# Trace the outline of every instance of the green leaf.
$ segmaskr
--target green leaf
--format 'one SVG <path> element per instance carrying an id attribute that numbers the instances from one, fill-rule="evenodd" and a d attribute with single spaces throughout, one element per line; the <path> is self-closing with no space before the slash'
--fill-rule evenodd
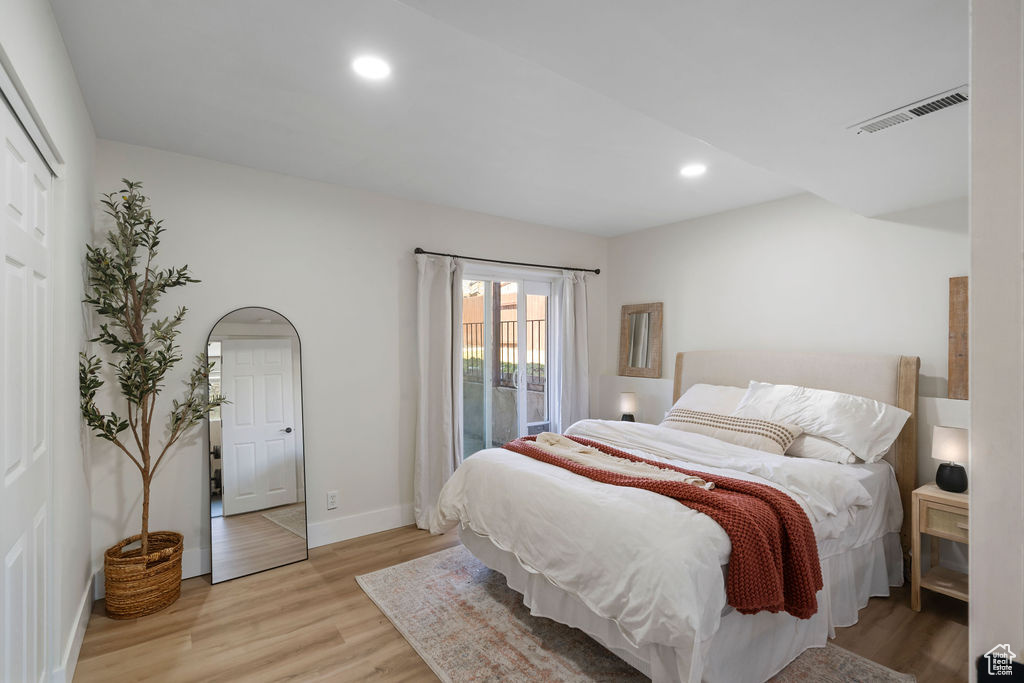
<path id="1" fill-rule="evenodd" d="M 92 342 L 99 344 L 104 357 L 81 354 L 79 366 L 81 411 L 86 424 L 96 437 L 115 442 L 137 420 L 141 429 L 140 413 L 163 391 L 167 374 L 183 359 L 177 340 L 188 309 L 180 307 L 170 316 L 159 317 L 160 300 L 167 290 L 200 282 L 190 274 L 188 266 L 161 267 L 157 265 L 158 249 L 166 230 L 161 220 L 154 217 L 141 182 L 122 178 L 122 188 L 101 196 L 100 204 L 111 224 L 101 243 L 86 246 L 86 289 L 83 301 L 96 315 L 98 323 Z M 177 438 L 220 403 L 207 401 L 206 386 L 209 369 L 203 359 L 203 371 L 192 370 L 188 377 L 183 400 L 175 400 L 168 416 L 171 429 L 166 438 Z M 104 385 L 103 373 L 105 366 L 112 373 L 120 394 L 120 404 L 129 406 L 126 416 L 115 409 L 101 410 L 96 401 L 99 391 Z M 150 453 L 140 453 L 140 459 L 148 463 Z M 141 440 L 151 443 L 148 431 Z"/>

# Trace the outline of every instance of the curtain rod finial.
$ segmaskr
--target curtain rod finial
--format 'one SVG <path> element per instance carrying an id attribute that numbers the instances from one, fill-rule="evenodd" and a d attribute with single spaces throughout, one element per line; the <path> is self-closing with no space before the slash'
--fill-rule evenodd
<path id="1" fill-rule="evenodd" d="M 414 250 L 414 254 L 420 254 L 424 253 L 424 252 L 423 248 L 419 247 L 416 247 Z"/>
<path id="2" fill-rule="evenodd" d="M 598 268 L 594 270 L 595 275 L 599 275 L 601 273 L 601 269 L 599 268 Z"/>

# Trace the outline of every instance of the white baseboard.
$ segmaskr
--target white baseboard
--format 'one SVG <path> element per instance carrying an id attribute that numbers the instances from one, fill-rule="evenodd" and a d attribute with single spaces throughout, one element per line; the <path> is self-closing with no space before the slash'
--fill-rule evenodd
<path id="1" fill-rule="evenodd" d="M 311 548 L 338 542 L 407 525 L 414 522 L 413 506 L 409 504 L 400 505 L 308 524 L 308 544 Z"/>
<path id="2" fill-rule="evenodd" d="M 351 539 L 412 524 L 414 520 L 413 504 L 405 504 L 312 523 L 307 525 L 308 545 L 312 548 Z M 187 578 L 207 574 L 211 571 L 211 552 L 209 548 L 185 548 L 182 557 L 182 577 Z M 98 600 L 105 596 L 104 575 L 102 567 L 94 576 L 93 598 Z"/>
<path id="3" fill-rule="evenodd" d="M 211 554 L 209 548 L 185 548 L 182 554 L 182 578 L 184 579 L 211 573 Z M 102 568 L 94 576 L 94 586 L 93 593 L 95 601 L 101 599 L 105 596 L 104 574 Z"/>
<path id="4" fill-rule="evenodd" d="M 84 587 L 74 628 L 67 638 L 59 667 L 54 671 L 51 679 L 52 683 L 71 683 L 73 677 L 92 610 L 93 600 L 91 596 L 93 592 L 93 587 L 88 581 Z"/>

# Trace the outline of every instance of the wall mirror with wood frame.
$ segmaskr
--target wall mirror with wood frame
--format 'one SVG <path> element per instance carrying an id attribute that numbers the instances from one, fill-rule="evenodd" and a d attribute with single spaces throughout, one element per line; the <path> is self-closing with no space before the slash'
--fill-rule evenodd
<path id="1" fill-rule="evenodd" d="M 268 308 L 250 307 L 235 310 L 221 318 L 212 329 L 206 346 L 211 366 L 209 389 L 211 397 L 221 395 L 228 401 L 209 415 L 209 483 L 212 563 L 212 583 L 216 583 L 307 559 L 308 555 L 305 492 L 301 376 L 300 341 L 294 326 L 282 315 Z"/>
<path id="2" fill-rule="evenodd" d="M 618 375 L 623 376 L 656 378 L 661 377 L 662 361 L 662 332 L 663 302 L 642 304 L 624 305 L 621 312 Z"/>

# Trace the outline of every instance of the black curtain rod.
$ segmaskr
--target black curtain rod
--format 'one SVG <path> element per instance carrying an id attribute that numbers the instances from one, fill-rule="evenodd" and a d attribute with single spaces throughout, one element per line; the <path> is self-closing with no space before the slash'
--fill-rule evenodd
<path id="1" fill-rule="evenodd" d="M 425 254 L 443 256 L 473 261 L 540 268 L 547 269 L 580 271 L 600 274 L 600 269 L 594 269 L 566 266 L 561 266 L 538 264 L 494 259 L 465 256 L 454 254 L 428 251 L 418 247 L 414 251 L 415 254 Z"/>

